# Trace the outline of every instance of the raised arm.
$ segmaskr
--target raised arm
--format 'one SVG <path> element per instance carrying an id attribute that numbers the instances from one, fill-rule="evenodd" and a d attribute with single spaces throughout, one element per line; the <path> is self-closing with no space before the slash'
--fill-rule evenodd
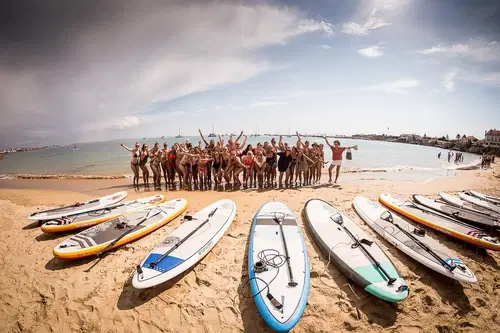
<path id="1" fill-rule="evenodd" d="M 286 151 L 285 150 L 283 143 L 282 136 L 280 136 L 278 144 L 279 151 L 284 152 L 282 151 Z"/>
<path id="2" fill-rule="evenodd" d="M 223 144 L 224 146 L 224 141 L 222 139 L 220 135 L 218 135 L 218 139 L 222 150 Z"/>
<path id="3" fill-rule="evenodd" d="M 242 130 L 239 136 L 238 136 L 234 142 L 237 143 L 239 141 L 243 134 L 243 130 Z"/>
<path id="4" fill-rule="evenodd" d="M 122 147 L 127 150 L 127 151 L 132 152 L 132 149 L 128 148 L 128 147 L 121 143 L 120 146 L 121 144 L 121 148 Z"/>
<path id="5" fill-rule="evenodd" d="M 332 146 L 329 142 L 326 136 L 326 135 L 322 138 L 324 138 L 327 145 L 331 148 L 332 148 Z"/>
<path id="6" fill-rule="evenodd" d="M 241 146 L 243 148 L 245 148 L 247 141 L 247 137 L 245 134 L 244 139 L 244 140 Z"/>
<path id="7" fill-rule="evenodd" d="M 201 137 L 201 138 L 205 144 L 206 145 L 208 146 L 209 144 L 203 135 L 201 131 L 201 129 L 199 129 L 199 133 Z"/>

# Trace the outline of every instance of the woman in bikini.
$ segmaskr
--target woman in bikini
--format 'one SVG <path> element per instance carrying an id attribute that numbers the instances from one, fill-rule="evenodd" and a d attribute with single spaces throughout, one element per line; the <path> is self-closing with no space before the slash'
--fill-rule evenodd
<path id="1" fill-rule="evenodd" d="M 253 187 L 254 161 L 254 157 L 253 153 L 251 149 L 247 149 L 247 153 L 242 157 L 241 158 L 242 163 L 249 168 L 244 168 L 244 176 L 243 174 L 245 187 L 249 186 L 248 185 L 248 181 L 250 178 L 250 185 L 251 189 Z"/>
<path id="2" fill-rule="evenodd" d="M 221 184 L 222 180 L 222 156 L 218 149 L 216 149 L 213 153 L 213 165 L 212 163 L 213 178 L 215 183 L 215 187 L 216 187 Z"/>
<path id="3" fill-rule="evenodd" d="M 173 190 L 175 187 L 175 178 L 176 170 L 177 146 L 177 142 L 171 149 L 167 151 L 167 161 L 166 165 L 168 178 L 168 186 L 170 186 Z"/>
<path id="4" fill-rule="evenodd" d="M 184 172 L 181 163 L 184 158 L 185 149 L 183 144 L 175 143 L 176 157 L 175 161 L 176 167 L 176 171 L 178 175 L 179 181 L 179 189 L 183 189 L 184 188 L 183 184 L 184 176 Z"/>
<path id="5" fill-rule="evenodd" d="M 264 174 L 266 167 L 266 159 L 263 153 L 263 150 L 259 150 L 256 155 L 254 161 L 254 168 L 258 183 L 259 188 L 263 188 L 264 178 Z"/>
<path id="6" fill-rule="evenodd" d="M 200 142 L 198 147 L 194 148 L 191 158 L 192 172 L 192 179 L 195 188 L 198 188 L 198 175 L 199 167 L 198 169 L 199 161 L 199 157 L 201 152 L 200 145 L 201 147 L 201 142 Z"/>
<path id="7" fill-rule="evenodd" d="M 269 146 L 267 151 L 266 158 L 266 186 L 271 187 L 274 185 L 275 177 L 276 177 L 277 157 L 276 153 L 273 147 Z"/>
<path id="8" fill-rule="evenodd" d="M 147 167 L 147 163 L 149 156 L 149 152 L 147 144 L 143 144 L 141 150 L 140 158 L 139 161 L 139 165 L 143 173 L 143 177 L 144 185 L 149 186 L 149 172 Z"/>
<path id="9" fill-rule="evenodd" d="M 206 155 L 206 150 L 202 150 L 200 156 L 198 160 L 198 170 L 200 189 L 204 190 L 206 186 L 208 189 L 208 178 L 206 177 L 208 172 L 209 172 L 207 167 L 208 163 L 212 161 L 214 159 Z"/>
<path id="10" fill-rule="evenodd" d="M 135 147 L 131 149 L 127 147 L 122 143 L 120 144 L 123 148 L 132 153 L 131 162 L 130 160 L 130 165 L 134 175 L 133 180 L 133 184 L 134 186 L 139 185 L 139 164 L 140 152 L 139 147 L 140 149 L 140 144 L 136 141 L 135 146 Z"/>
<path id="11" fill-rule="evenodd" d="M 233 162 L 228 147 L 224 147 L 223 150 L 222 155 L 223 163 L 222 161 L 223 175 L 227 185 L 231 184 L 232 173 L 233 169 Z"/>
<path id="12" fill-rule="evenodd" d="M 159 148 L 159 144 L 155 143 L 153 148 L 150 152 L 150 166 L 152 170 L 153 174 L 154 189 L 161 189 L 161 173 L 160 169 L 161 151 Z"/>
<path id="13" fill-rule="evenodd" d="M 170 184 L 170 179 L 168 165 L 168 152 L 169 154 L 168 144 L 165 142 L 163 145 L 163 149 L 161 150 L 160 161 L 161 172 L 162 172 L 165 181 L 166 187 L 167 190 Z"/>
<path id="14" fill-rule="evenodd" d="M 354 148 L 357 149 L 357 146 L 347 147 L 342 147 L 340 146 L 340 142 L 337 140 L 334 141 L 334 145 L 331 145 L 328 140 L 326 136 L 324 136 L 324 138 L 328 146 L 331 148 L 332 152 L 332 162 L 329 168 L 329 183 L 333 182 L 332 181 L 332 170 L 335 166 L 336 168 L 336 173 L 335 182 L 336 184 L 339 176 L 339 172 L 342 164 L 342 155 L 345 150 Z"/>
<path id="15" fill-rule="evenodd" d="M 296 172 L 295 181 L 297 184 L 297 177 L 299 180 L 299 186 L 305 185 L 305 173 L 308 169 L 309 168 L 309 164 L 307 163 L 313 163 L 313 161 L 303 152 L 303 148 L 298 150 L 297 159 Z M 304 178 L 304 184 L 303 181 L 303 176 Z"/>

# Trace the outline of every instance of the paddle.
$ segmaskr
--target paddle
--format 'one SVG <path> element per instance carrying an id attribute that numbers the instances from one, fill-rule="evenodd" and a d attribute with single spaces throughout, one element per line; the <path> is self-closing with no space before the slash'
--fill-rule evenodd
<path id="1" fill-rule="evenodd" d="M 394 222 L 394 218 L 391 213 L 392 212 L 386 211 L 385 212 L 381 214 L 380 218 L 385 221 L 389 222 L 395 226 L 418 245 L 421 247 L 436 259 L 444 266 L 448 268 L 451 273 L 457 266 L 457 265 L 452 266 L 444 260 L 424 243 L 419 240 L 415 237 L 409 232 L 405 230 L 396 223 Z M 463 267 L 459 266 L 462 270 L 466 270 Z"/>
<path id="2" fill-rule="evenodd" d="M 370 253 L 356 237 L 351 233 L 347 227 L 345 227 L 343 219 L 340 213 L 334 213 L 336 214 L 330 216 L 330 219 L 342 227 L 355 242 L 355 244 L 353 245 L 359 246 L 364 252 L 374 263 L 377 267 L 388 279 L 388 286 L 390 286 L 394 284 L 397 280 L 396 278 L 392 278 L 385 270 L 381 265 Z"/>
<path id="3" fill-rule="evenodd" d="M 159 214 L 164 210 L 160 209 L 155 210 L 155 208 L 151 208 L 148 212 L 148 214 L 143 218 L 132 228 L 122 234 L 110 243 L 103 249 L 96 254 L 97 257 L 99 257 L 105 252 L 113 246 L 119 241 L 126 236 L 135 230 L 141 225 L 149 219 Z"/>
<path id="4" fill-rule="evenodd" d="M 52 212 L 66 209 L 73 208 L 88 204 L 97 202 L 101 199 L 96 199 L 86 202 L 78 202 L 72 205 L 66 206 L 61 207 L 47 210 L 35 212 L 30 215 L 31 216 L 33 216 L 42 213 Z"/>
<path id="5" fill-rule="evenodd" d="M 275 216 L 274 221 L 278 224 L 280 228 L 281 238 L 283 245 L 284 248 L 287 265 L 288 270 L 289 274 L 289 281 L 288 285 L 292 287 L 294 287 L 298 285 L 298 283 L 294 281 L 293 275 L 290 263 L 290 257 L 288 251 L 286 240 L 284 233 L 282 222 L 285 216 L 284 213 L 281 218 L 281 219 L 277 218 L 276 213 Z"/>
<path id="6" fill-rule="evenodd" d="M 149 263 L 149 268 L 153 269 L 156 265 L 164 259 L 195 233 L 200 229 L 207 223 L 209 222 L 211 217 L 215 214 L 219 207 L 217 207 L 209 213 L 207 219 L 205 220 L 197 227 L 186 236 L 177 243 L 168 251 L 160 257 L 153 262 Z M 138 273 L 141 274 L 142 270 L 138 264 L 137 269 Z"/>

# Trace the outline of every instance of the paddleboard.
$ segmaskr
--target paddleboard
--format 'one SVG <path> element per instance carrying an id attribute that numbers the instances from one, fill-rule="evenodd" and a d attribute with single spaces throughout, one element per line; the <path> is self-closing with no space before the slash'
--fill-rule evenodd
<path id="1" fill-rule="evenodd" d="M 280 202 L 268 202 L 261 207 L 254 217 L 251 228 L 248 252 L 248 264 L 250 289 L 256 305 L 261 315 L 270 328 L 278 332 L 288 332 L 298 323 L 305 309 L 309 292 L 310 280 L 310 270 L 305 243 L 295 214 L 284 204 Z"/>
<path id="2" fill-rule="evenodd" d="M 496 238 L 488 234 L 483 230 L 451 218 L 416 203 L 411 202 L 395 198 L 387 194 L 380 194 L 379 201 L 384 205 L 394 211 L 416 222 L 420 223 L 438 231 L 463 241 L 488 249 L 500 251 L 500 241 Z"/>
<path id="3" fill-rule="evenodd" d="M 491 218 L 496 220 L 500 220 L 500 213 L 496 213 L 490 210 L 485 208 L 463 200 L 461 198 L 441 192 L 440 197 L 445 201 L 452 205 L 477 213 L 483 214 Z"/>
<path id="4" fill-rule="evenodd" d="M 381 236 L 398 249 L 423 265 L 443 275 L 462 282 L 471 283 L 476 283 L 477 279 L 475 275 L 463 262 L 456 254 L 426 234 L 424 230 L 419 229 L 397 215 L 392 213 L 377 203 L 363 197 L 358 196 L 354 199 L 353 206 L 362 219 L 375 231 Z"/>
<path id="5" fill-rule="evenodd" d="M 389 302 L 399 302 L 404 300 L 408 297 L 409 291 L 405 281 L 391 261 L 383 251 L 369 235 L 347 216 L 325 201 L 317 199 L 312 199 L 305 204 L 305 221 L 315 241 L 324 252 L 328 254 L 329 258 L 346 276 L 372 295 Z"/>
<path id="6" fill-rule="evenodd" d="M 487 195 L 473 190 L 469 190 L 468 192 L 472 195 L 483 200 L 490 202 L 497 205 L 500 205 L 500 198 L 492 196 Z"/>
<path id="7" fill-rule="evenodd" d="M 478 198 L 471 195 L 466 192 L 461 192 L 457 194 L 461 199 L 487 209 L 496 213 L 500 213 L 500 206 L 496 205 L 492 203 Z"/>
<path id="8" fill-rule="evenodd" d="M 231 200 L 226 199 L 215 202 L 192 216 L 192 220 L 186 220 L 156 247 L 148 255 L 141 263 L 135 273 L 132 279 L 132 284 L 135 288 L 140 289 L 152 287 L 167 281 L 181 274 L 193 266 L 207 255 L 223 236 L 233 222 L 236 212 L 236 204 Z"/>
<path id="9" fill-rule="evenodd" d="M 125 191 L 121 191 L 107 196 L 90 200 L 85 202 L 81 202 L 66 206 L 52 209 L 31 214 L 27 219 L 33 220 L 44 221 L 57 219 L 59 218 L 71 216 L 98 209 L 113 205 L 124 199 L 128 193 Z"/>
<path id="10" fill-rule="evenodd" d="M 97 254 L 104 249 L 110 250 L 131 242 L 152 232 L 179 216 L 187 207 L 187 201 L 184 199 L 174 199 L 155 206 L 117 216 L 116 218 L 84 230 L 64 241 L 55 247 L 53 251 L 54 256 L 63 259 L 73 259 L 86 257 Z M 119 240 L 109 248 L 108 246 L 117 240 Z M 125 237 L 122 236 L 127 233 Z"/>
<path id="11" fill-rule="evenodd" d="M 418 203 L 422 205 L 437 211 L 447 216 L 461 221 L 466 223 L 478 225 L 482 228 L 500 228 L 500 223 L 489 217 L 482 214 L 472 212 L 441 202 L 419 195 L 413 195 L 413 200 Z"/>
<path id="12" fill-rule="evenodd" d="M 118 215 L 149 207 L 149 206 L 162 203 L 164 200 L 164 195 L 156 195 L 148 197 L 142 198 L 136 200 L 125 202 L 91 211 L 67 217 L 65 217 L 49 221 L 40 226 L 42 231 L 48 233 L 63 232 L 88 227 L 105 222 L 118 216 Z"/>

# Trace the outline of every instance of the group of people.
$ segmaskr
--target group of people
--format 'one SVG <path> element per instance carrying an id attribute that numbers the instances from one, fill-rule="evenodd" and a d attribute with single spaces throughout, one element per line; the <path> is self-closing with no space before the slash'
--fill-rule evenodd
<path id="1" fill-rule="evenodd" d="M 455 157 L 454 163 L 456 164 L 460 163 L 464 161 L 464 158 L 463 153 L 459 152 L 456 152 L 455 154 L 450 150 L 448 153 L 448 163 L 450 163 L 452 158 Z M 441 153 L 442 152 L 438 153 L 438 157 L 440 160 L 441 156 Z"/>
<path id="2" fill-rule="evenodd" d="M 220 135 L 217 141 L 213 139 L 207 141 L 199 129 L 201 140 L 196 147 L 188 141 L 181 143 L 176 143 L 169 147 L 167 143 L 163 143 L 163 148 L 157 143 L 150 149 L 147 144 L 140 145 L 137 141 L 132 149 L 121 143 L 121 146 L 132 153 L 130 165 L 134 175 L 133 184 L 139 186 L 140 170 L 144 184 L 149 186 L 150 175 L 148 167 L 148 162 L 151 169 L 154 188 L 160 189 L 163 176 L 167 188 L 175 189 L 177 176 L 180 189 L 210 189 L 213 181 L 216 187 L 226 185 L 264 188 L 302 186 L 320 183 L 322 169 L 326 163 L 323 149 L 324 145 L 302 140 L 298 132 L 296 145 L 290 147 L 280 136 L 278 143 L 273 137 L 270 142 L 259 143 L 254 147 L 250 144 L 246 144 L 248 138 L 242 133 L 234 140 L 232 135 L 226 144 Z M 332 162 L 329 168 L 329 182 L 332 182 L 332 170 L 336 169 L 335 183 L 338 179 L 344 150 L 358 147 L 341 147 L 339 141 L 335 140 L 332 146 L 324 136 L 325 143 L 330 147 L 332 154 Z"/>

